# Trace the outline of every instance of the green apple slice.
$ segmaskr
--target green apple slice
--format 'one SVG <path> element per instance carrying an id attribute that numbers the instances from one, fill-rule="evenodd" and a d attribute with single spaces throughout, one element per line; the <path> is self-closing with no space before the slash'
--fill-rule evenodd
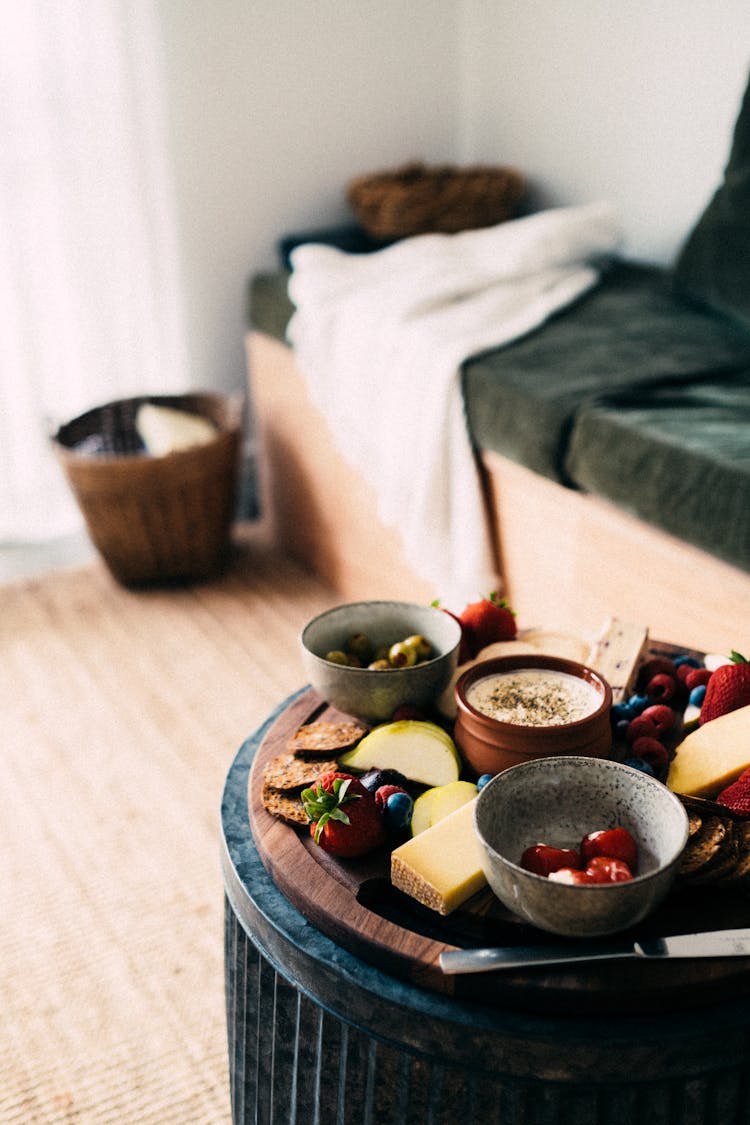
<path id="1" fill-rule="evenodd" d="M 477 795 L 477 787 L 475 783 L 463 780 L 457 780 L 438 788 L 432 806 L 432 814 L 431 825 L 436 823 L 463 805 L 474 799 Z"/>
<path id="2" fill-rule="evenodd" d="M 397 770 L 410 780 L 430 787 L 445 785 L 458 779 L 461 767 L 461 760 L 453 739 L 437 724 L 421 720 L 402 720 L 377 727 L 364 737 L 355 748 L 341 755 L 338 760 L 341 767 L 364 771 L 372 768 Z"/>
<path id="3" fill-rule="evenodd" d="M 414 803 L 411 825 L 411 833 L 414 837 L 432 826 L 458 808 L 474 799 L 478 793 L 476 784 L 468 781 L 456 780 L 444 785 L 430 788 L 420 795 Z"/>

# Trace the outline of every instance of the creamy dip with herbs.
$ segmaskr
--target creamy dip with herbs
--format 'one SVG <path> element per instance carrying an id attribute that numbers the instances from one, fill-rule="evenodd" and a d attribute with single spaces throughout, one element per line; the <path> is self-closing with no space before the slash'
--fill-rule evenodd
<path id="1" fill-rule="evenodd" d="M 594 685 L 574 675 L 547 669 L 525 668 L 511 672 L 490 675 L 479 680 L 470 687 L 467 693 L 467 700 L 475 709 L 496 720 L 519 725 L 536 726 L 560 725 L 581 720 L 596 710 L 602 700 Z"/>

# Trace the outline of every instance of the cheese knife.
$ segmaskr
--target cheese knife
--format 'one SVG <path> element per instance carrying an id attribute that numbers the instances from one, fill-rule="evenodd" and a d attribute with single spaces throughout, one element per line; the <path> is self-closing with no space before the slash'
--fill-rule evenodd
<path id="1" fill-rule="evenodd" d="M 638 958 L 652 960 L 750 956 L 750 927 L 709 932 L 685 934 L 614 944 L 585 942 L 546 946 L 461 949 L 445 951 L 439 955 L 440 967 L 445 974 L 459 974 L 608 960 L 618 960 Z"/>

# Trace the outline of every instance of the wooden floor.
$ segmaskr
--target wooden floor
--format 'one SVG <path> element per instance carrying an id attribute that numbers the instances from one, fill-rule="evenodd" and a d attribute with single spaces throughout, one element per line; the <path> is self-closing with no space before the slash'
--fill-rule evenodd
<path id="1" fill-rule="evenodd" d="M 223 987 L 223 888 L 219 863 L 220 803 L 225 776 L 241 744 L 281 700 L 304 683 L 297 635 L 309 617 L 333 604 L 332 594 L 302 568 L 267 551 L 242 532 L 231 567 L 211 583 L 135 591 L 118 587 L 100 562 L 26 577 L 0 586 L 0 707 L 3 718 L 0 853 L 3 921 L 0 932 L 0 1123 L 10 1125 L 223 1125 L 230 1121 Z"/>

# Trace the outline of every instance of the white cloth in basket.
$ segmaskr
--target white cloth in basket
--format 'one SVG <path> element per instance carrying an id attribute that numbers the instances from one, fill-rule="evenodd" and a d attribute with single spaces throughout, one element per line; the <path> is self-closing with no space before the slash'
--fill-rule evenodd
<path id="1" fill-rule="evenodd" d="M 430 234 L 411 237 L 373 254 L 355 255 L 317 244 L 300 245 L 293 253 L 289 294 L 296 308 L 287 333 L 314 402 L 326 418 L 340 452 L 376 490 L 381 521 L 399 531 L 409 563 L 438 590 L 442 604 L 460 611 L 467 602 L 502 585 L 494 563 L 479 476 L 464 414 L 460 383 L 460 366 L 473 355 L 507 344 L 534 329 L 593 285 L 599 276 L 597 260 L 613 252 L 619 241 L 619 228 L 610 204 L 553 209 L 492 227 L 450 235 Z"/>

